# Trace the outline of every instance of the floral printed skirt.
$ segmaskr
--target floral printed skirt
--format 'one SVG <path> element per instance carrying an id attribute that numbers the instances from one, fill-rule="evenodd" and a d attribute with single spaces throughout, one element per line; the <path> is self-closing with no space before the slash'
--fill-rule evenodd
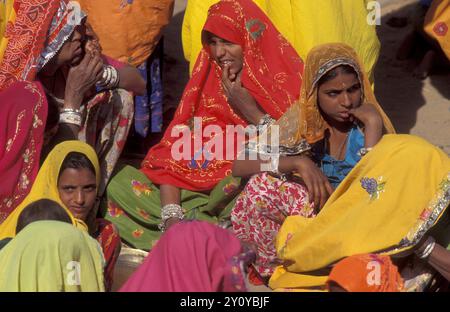
<path id="1" fill-rule="evenodd" d="M 121 240 L 131 247 L 150 251 L 161 235 L 158 225 L 161 221 L 161 205 L 159 188 L 149 180 L 145 174 L 132 166 L 125 166 L 113 177 L 106 190 L 106 198 L 101 205 L 101 211 L 104 218 L 113 223 L 119 230 Z M 229 217 L 240 188 L 240 179 L 229 176 L 220 181 L 209 194 L 181 190 L 181 205 L 187 220 L 200 220 L 219 224 L 224 227 L 230 224 Z"/>
<path id="2" fill-rule="evenodd" d="M 266 173 L 262 173 L 254 176 L 250 179 L 244 190 L 237 199 L 236 203 L 231 215 L 232 226 L 237 237 L 242 241 L 249 243 L 255 247 L 257 252 L 257 258 L 254 264 L 255 268 L 261 276 L 266 277 L 271 275 L 275 267 L 281 264 L 277 257 L 275 245 L 275 240 L 278 232 L 285 218 L 291 215 L 300 215 L 306 217 L 315 217 L 313 203 L 309 203 L 309 198 L 306 187 L 294 182 L 281 180 Z"/>

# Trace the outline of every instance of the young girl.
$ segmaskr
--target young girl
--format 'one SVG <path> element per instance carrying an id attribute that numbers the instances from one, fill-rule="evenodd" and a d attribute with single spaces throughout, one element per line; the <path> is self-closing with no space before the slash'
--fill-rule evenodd
<path id="1" fill-rule="evenodd" d="M 328 197 L 360 159 L 364 155 L 378 142 L 384 132 L 390 133 L 395 132 L 392 125 L 378 104 L 376 100 L 367 77 L 353 49 L 345 44 L 329 44 L 316 47 L 308 55 L 302 87 L 300 101 L 267 130 L 268 135 L 274 135 L 277 125 L 279 130 L 279 154 L 270 154 L 270 160 L 238 160 L 234 162 L 233 175 L 245 177 L 252 176 L 245 189 L 238 198 L 231 217 L 234 232 L 241 240 L 255 244 L 257 248 L 257 257 L 255 268 L 262 277 L 269 277 L 278 263 L 274 243 L 275 237 L 285 218 L 290 215 L 301 215 L 305 217 L 313 217 L 324 204 Z"/>

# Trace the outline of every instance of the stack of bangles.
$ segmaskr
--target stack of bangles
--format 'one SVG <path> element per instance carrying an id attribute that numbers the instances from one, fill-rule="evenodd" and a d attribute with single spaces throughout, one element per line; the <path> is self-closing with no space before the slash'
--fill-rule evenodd
<path id="1" fill-rule="evenodd" d="M 172 218 L 176 218 L 180 220 L 184 220 L 184 214 L 181 206 L 177 204 L 168 204 L 164 206 L 163 206 L 161 210 L 161 222 L 158 226 L 158 227 L 163 233 L 166 229 L 166 221 Z"/>
<path id="2" fill-rule="evenodd" d="M 77 125 L 75 126 L 81 127 L 82 121 L 81 113 L 80 110 L 68 108 L 67 108 L 60 110 L 59 123 L 70 124 Z"/>
<path id="3" fill-rule="evenodd" d="M 112 66 L 108 65 L 104 67 L 103 73 L 102 80 L 97 83 L 97 86 L 103 89 L 112 89 L 117 87 L 120 79 L 118 71 Z"/>
<path id="4" fill-rule="evenodd" d="M 430 236 L 430 237 L 427 238 L 426 242 L 427 244 L 424 250 L 421 252 L 417 250 L 416 249 L 415 253 L 420 259 L 424 259 L 428 258 L 433 251 L 435 247 L 436 243 L 434 238 Z"/>

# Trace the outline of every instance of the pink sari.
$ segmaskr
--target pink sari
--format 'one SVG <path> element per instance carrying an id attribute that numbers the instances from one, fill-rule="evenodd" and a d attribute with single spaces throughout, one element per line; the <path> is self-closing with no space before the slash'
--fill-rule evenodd
<path id="1" fill-rule="evenodd" d="M 0 92 L 0 145 L 1 147 L 0 152 L 0 225 L 25 197 L 29 192 L 39 169 L 40 154 L 43 142 L 43 137 L 47 115 L 47 104 L 45 95 L 41 85 L 38 83 L 22 82 L 11 83 L 9 87 Z"/>
<path id="2" fill-rule="evenodd" d="M 199 221 L 184 222 L 174 225 L 163 235 L 144 262 L 122 287 L 120 292 L 221 292 L 246 291 L 244 269 L 254 256 L 251 252 L 243 253 L 242 247 L 238 239 L 229 231 L 208 223 Z"/>

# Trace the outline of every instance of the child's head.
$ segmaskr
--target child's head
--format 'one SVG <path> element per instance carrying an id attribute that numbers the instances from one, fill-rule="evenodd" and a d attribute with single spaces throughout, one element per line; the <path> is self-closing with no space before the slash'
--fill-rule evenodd
<path id="1" fill-rule="evenodd" d="M 353 67 L 348 65 L 340 65 L 323 75 L 317 84 L 318 94 L 318 105 L 325 120 L 330 124 L 345 124 L 351 122 L 349 111 L 350 109 L 359 107 L 361 105 L 362 97 L 362 87 L 357 73 Z"/>
<path id="2" fill-rule="evenodd" d="M 59 204 L 54 201 L 47 199 L 41 199 L 30 204 L 21 212 L 17 222 L 16 230 L 16 234 L 18 233 L 29 224 L 36 221 L 45 220 L 52 220 L 65 222 L 72 223 L 71 219 L 66 211 Z"/>

